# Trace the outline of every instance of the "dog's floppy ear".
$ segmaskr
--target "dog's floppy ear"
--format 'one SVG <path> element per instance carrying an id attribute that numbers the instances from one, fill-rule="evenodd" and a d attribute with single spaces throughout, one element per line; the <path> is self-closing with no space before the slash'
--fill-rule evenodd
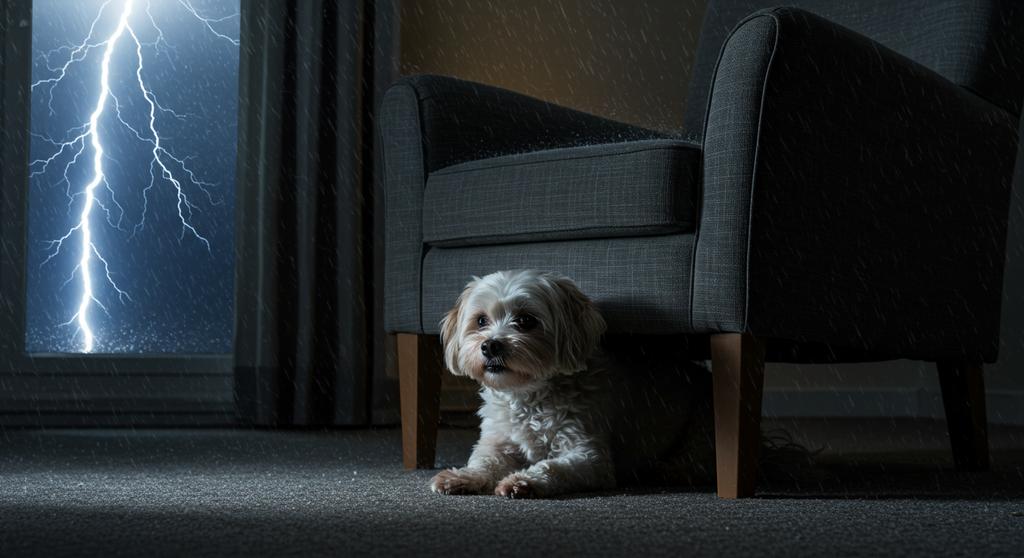
<path id="1" fill-rule="evenodd" d="M 586 368 L 586 361 L 597 348 L 607 326 L 603 318 L 591 300 L 583 294 L 572 280 L 566 277 L 552 274 L 549 279 L 560 294 L 561 313 L 564 321 L 558 329 L 558 341 L 562 362 L 574 370 Z"/>
<path id="2" fill-rule="evenodd" d="M 475 276 L 459 296 L 454 306 L 441 321 L 441 340 L 444 347 L 444 358 L 446 366 L 453 375 L 467 375 L 458 366 L 461 338 L 459 331 L 463 307 L 471 292 L 479 279 Z"/>

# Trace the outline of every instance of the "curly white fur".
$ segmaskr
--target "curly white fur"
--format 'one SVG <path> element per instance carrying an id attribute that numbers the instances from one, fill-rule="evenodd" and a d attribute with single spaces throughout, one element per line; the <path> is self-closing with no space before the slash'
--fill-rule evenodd
<path id="1" fill-rule="evenodd" d="M 471 281 L 441 324 L 446 365 L 453 374 L 469 376 L 481 384 L 481 435 L 466 466 L 440 472 L 431 482 L 432 491 L 445 494 L 492 493 L 513 498 L 550 496 L 572 492 L 613 488 L 619 480 L 664 482 L 707 475 L 712 454 L 708 413 L 695 411 L 693 403 L 710 399 L 707 371 L 692 364 L 668 342 L 661 350 L 628 350 L 619 354 L 605 353 L 598 346 L 606 324 L 592 303 L 568 278 L 553 273 L 527 270 L 496 273 Z"/>

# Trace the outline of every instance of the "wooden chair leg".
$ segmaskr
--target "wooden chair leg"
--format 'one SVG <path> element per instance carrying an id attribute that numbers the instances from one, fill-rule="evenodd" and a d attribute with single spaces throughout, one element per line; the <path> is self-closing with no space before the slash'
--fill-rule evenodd
<path id="1" fill-rule="evenodd" d="M 716 458 L 718 497 L 732 499 L 754 496 L 758 465 L 758 454 L 761 443 L 760 424 L 764 369 L 764 344 L 750 334 L 712 334 L 711 341 Z"/>
<path id="2" fill-rule="evenodd" d="M 443 356 L 439 340 L 436 336 L 399 333 L 397 337 L 397 351 L 400 387 L 403 457 L 403 464 L 406 469 L 434 467 L 440 408 L 441 375 L 443 370 Z"/>
<path id="3" fill-rule="evenodd" d="M 937 366 L 954 462 L 957 469 L 963 471 L 980 471 L 989 469 L 989 461 L 983 368 L 982 364 L 957 362 L 938 362 Z"/>

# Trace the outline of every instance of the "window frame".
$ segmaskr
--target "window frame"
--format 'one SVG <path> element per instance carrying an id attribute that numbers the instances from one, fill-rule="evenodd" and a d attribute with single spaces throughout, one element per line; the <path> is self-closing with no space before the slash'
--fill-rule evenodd
<path id="1" fill-rule="evenodd" d="M 25 350 L 26 300 L 27 207 L 29 182 L 29 127 L 30 123 L 32 40 L 32 1 L 0 0 L 0 78 L 0 126 L 9 141 L 0 142 L 0 424 L 6 424 L 6 415 L 29 413 L 19 401 L 36 400 L 53 415 L 75 415 L 102 412 L 116 414 L 121 410 L 131 414 L 162 413 L 178 414 L 194 418 L 193 414 L 216 414 L 219 422 L 234 414 L 233 394 L 224 388 L 233 373 L 233 354 L 97 354 L 29 353 Z M 156 380 L 178 379 L 181 386 L 169 397 L 154 396 L 147 385 Z M 65 386 L 43 385 L 51 378 L 66 378 Z M 218 386 L 219 394 L 208 393 L 211 386 Z M 71 378 L 84 380 L 77 385 Z"/>

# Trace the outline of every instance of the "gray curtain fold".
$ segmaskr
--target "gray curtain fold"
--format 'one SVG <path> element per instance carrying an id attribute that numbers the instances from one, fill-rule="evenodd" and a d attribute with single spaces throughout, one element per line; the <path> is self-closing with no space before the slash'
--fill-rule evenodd
<path id="1" fill-rule="evenodd" d="M 236 402 L 242 422 L 265 426 L 360 424 L 368 421 L 371 377 L 375 352 L 373 286 L 373 220 L 372 143 L 373 71 L 374 3 L 369 0 L 247 0 L 243 3 L 239 133 L 235 359 Z"/>

